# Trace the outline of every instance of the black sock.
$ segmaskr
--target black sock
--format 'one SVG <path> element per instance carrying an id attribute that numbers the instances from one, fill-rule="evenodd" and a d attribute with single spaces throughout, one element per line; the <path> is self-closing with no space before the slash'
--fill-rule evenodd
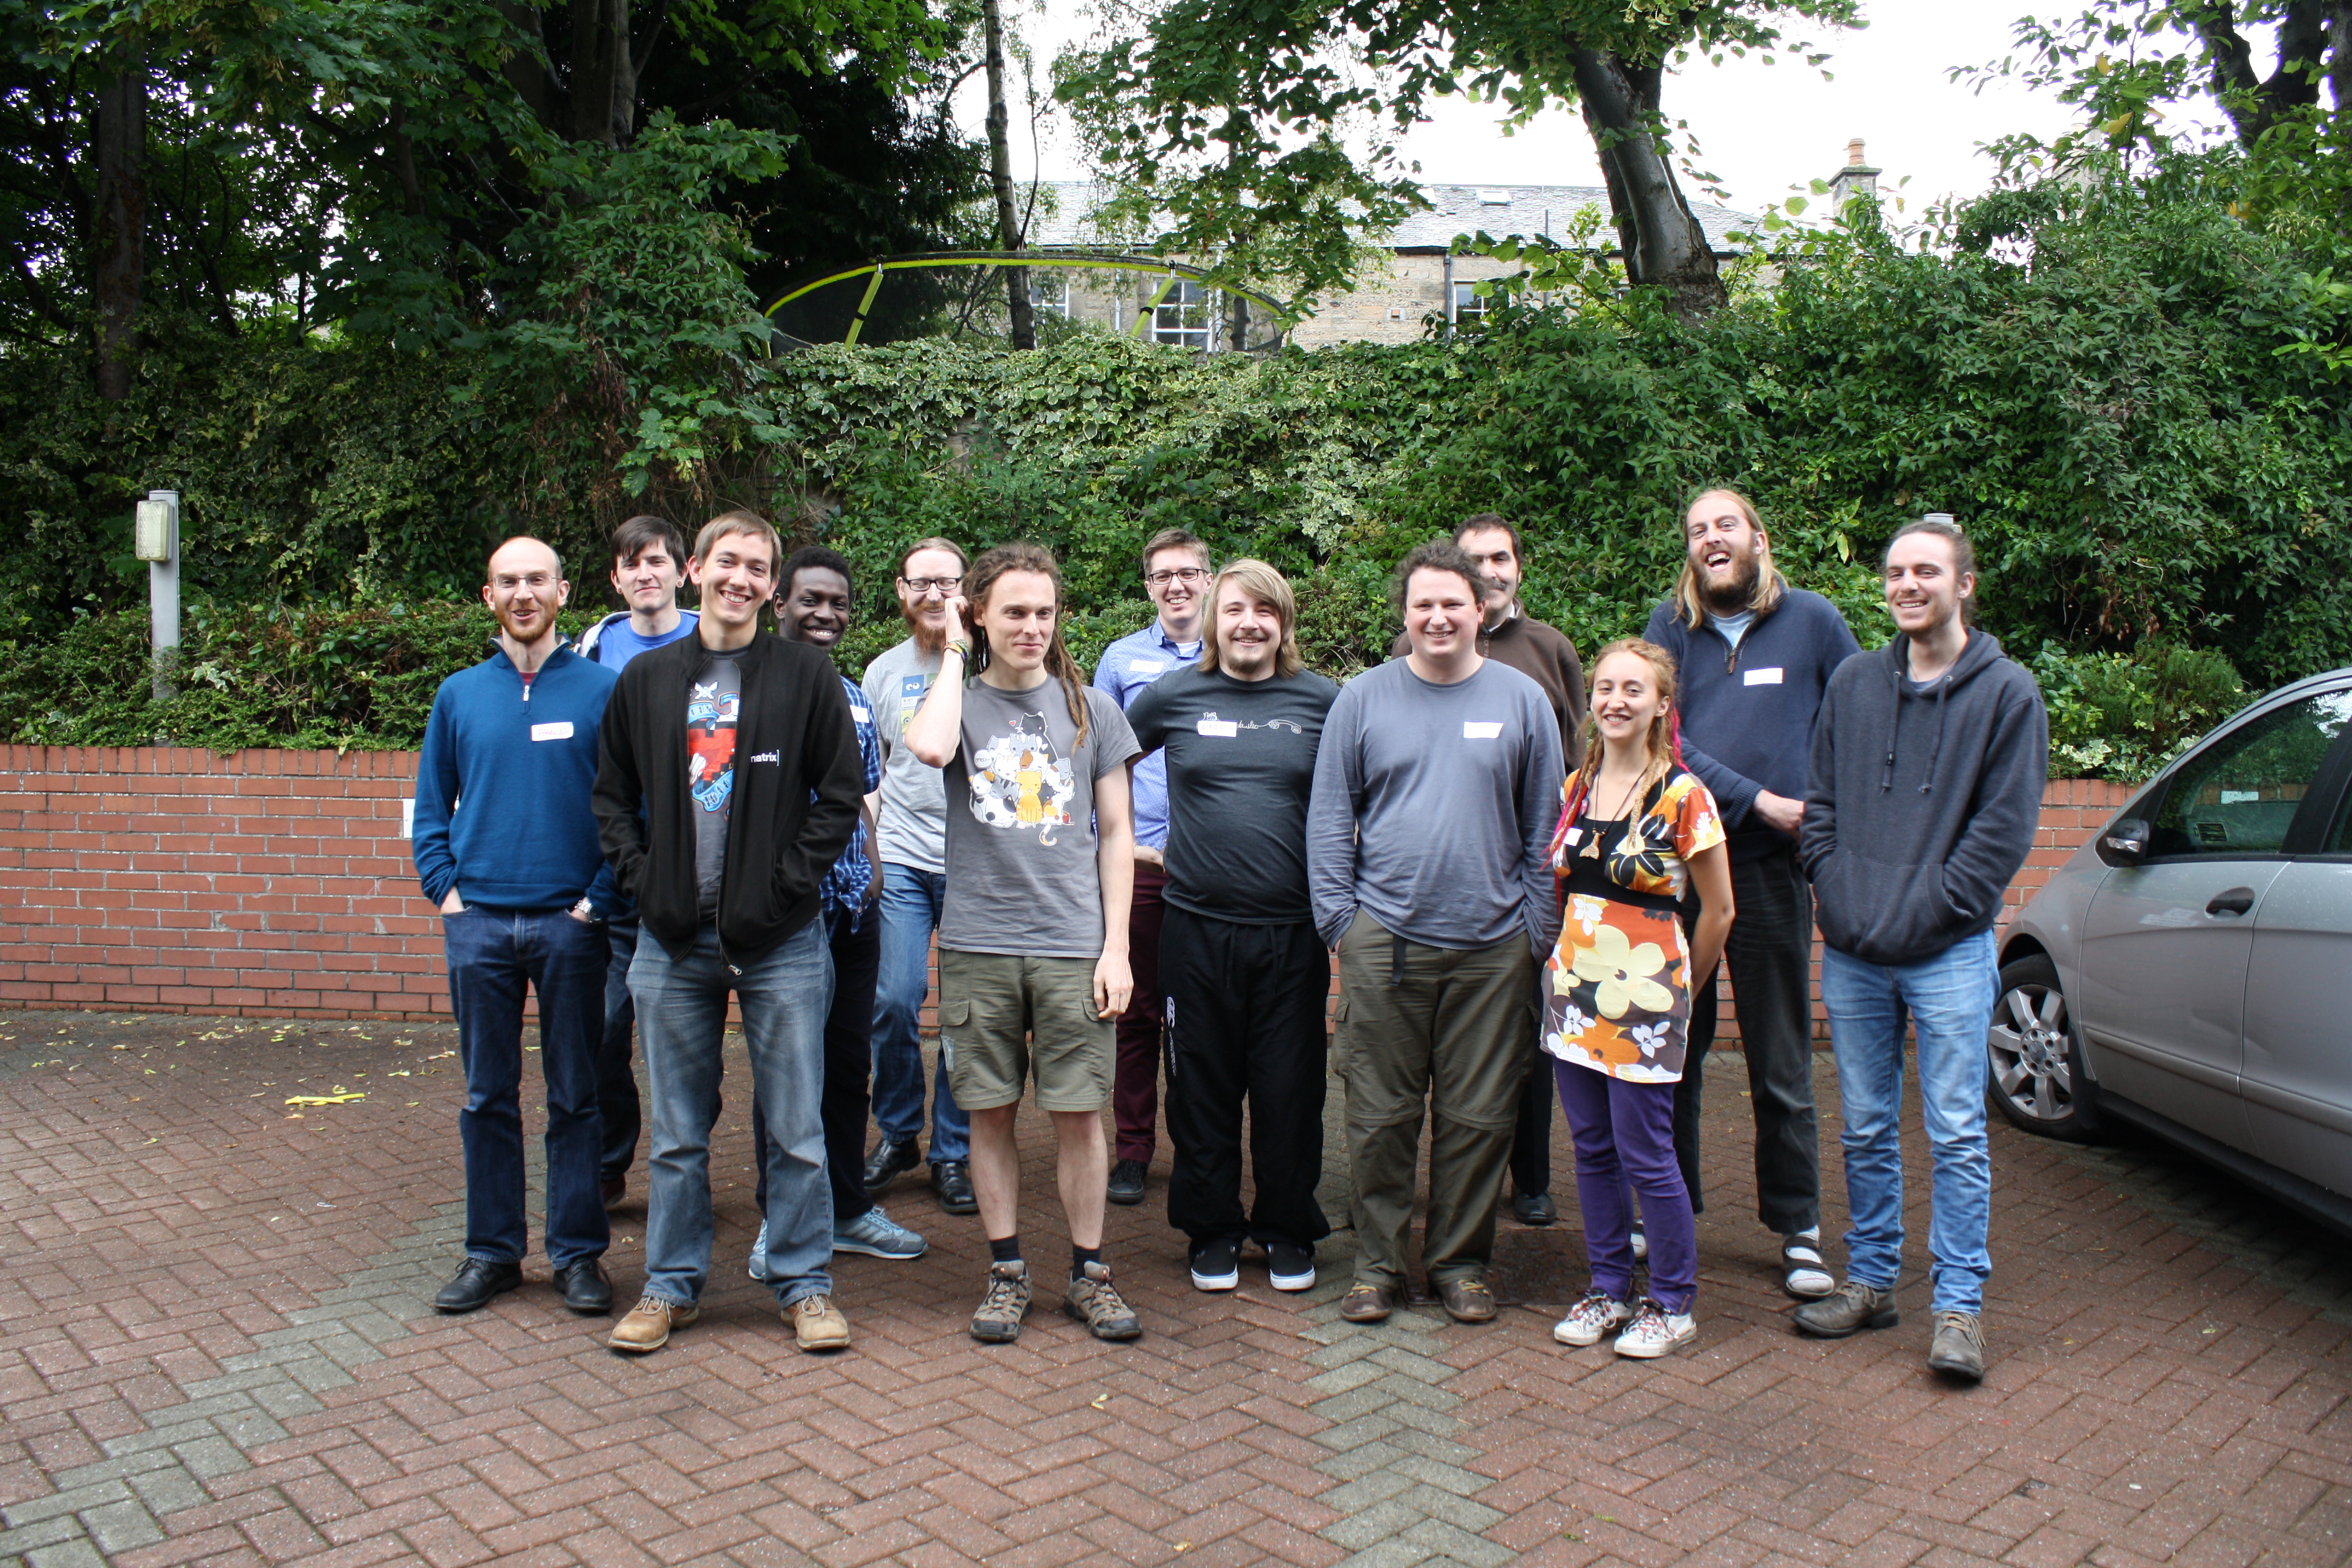
<path id="1" fill-rule="evenodd" d="M 1071 1279 L 1076 1280 L 1083 1278 L 1086 1266 L 1090 1263 L 1099 1264 L 1101 1260 L 1101 1247 L 1081 1247 L 1074 1245 L 1072 1251 Z"/>
<path id="2" fill-rule="evenodd" d="M 1019 1237 L 1017 1234 L 1003 1238 L 990 1238 L 989 1243 L 992 1263 L 1016 1263 L 1022 1261 Z"/>

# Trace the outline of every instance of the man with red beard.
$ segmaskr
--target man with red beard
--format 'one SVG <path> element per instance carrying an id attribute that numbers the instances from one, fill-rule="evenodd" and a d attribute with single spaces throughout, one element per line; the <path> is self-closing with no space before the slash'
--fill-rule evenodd
<path id="1" fill-rule="evenodd" d="M 1769 535 L 1751 502 L 1737 491 L 1714 488 L 1695 496 L 1683 519 L 1687 560 L 1674 596 L 1654 610 L 1643 637 L 1675 655 L 1685 760 L 1715 796 L 1727 831 L 1736 921 L 1726 943 L 1757 1127 L 1755 1158 L 1759 1219 L 1782 1239 L 1783 1289 L 1801 1300 L 1825 1296 L 1835 1287 L 1820 1251 L 1819 1158 L 1811 1074 L 1810 975 L 1813 899 L 1796 853 L 1813 723 L 1832 674 L 1859 646 L 1837 608 L 1818 595 L 1791 587 L 1772 563 Z M 1674 1140 L 1695 1213 L 1703 1210 L 1697 1151 L 1704 1061 L 1715 1030 L 1717 987 L 1712 975 L 1693 977 L 1685 1067 L 1677 1092 Z"/>

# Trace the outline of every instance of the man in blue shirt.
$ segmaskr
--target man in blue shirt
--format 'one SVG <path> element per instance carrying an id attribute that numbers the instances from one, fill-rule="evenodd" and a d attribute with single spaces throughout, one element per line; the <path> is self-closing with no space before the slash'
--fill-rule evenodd
<path id="1" fill-rule="evenodd" d="M 604 712 L 617 678 L 568 648 L 555 624 L 569 590 L 554 551 L 535 538 L 508 540 L 490 558 L 484 595 L 500 627 L 485 661 L 446 679 L 436 692 L 419 761 L 412 854 L 424 892 L 441 910 L 467 1094 L 459 1120 L 466 1176 L 466 1259 L 434 1303 L 442 1312 L 470 1312 L 520 1284 L 528 1239 L 520 1094 L 524 989 L 535 991 L 547 1108 L 545 1247 L 564 1303 L 583 1315 L 610 1312 L 613 1290 L 600 1262 L 610 1237 L 596 1184 L 600 1135 L 593 1070 L 607 948 L 603 925 L 610 886 L 591 805 Z"/>
<path id="2" fill-rule="evenodd" d="M 1169 834 L 1166 761 L 1157 751 L 1136 764 L 1132 773 L 1136 869 L 1130 917 L 1129 963 L 1135 981 L 1131 1002 L 1118 1022 L 1113 1098 L 1116 1142 L 1107 1196 L 1116 1204 L 1140 1203 L 1154 1147 L 1164 1003 L 1158 976 L 1158 952 L 1167 882 L 1163 858 Z M 1107 647 L 1093 682 L 1125 708 L 1160 676 L 1200 659 L 1211 563 L 1206 543 L 1187 531 L 1168 528 L 1152 536 L 1142 552 L 1143 578 L 1158 614 L 1153 624 Z"/>
<path id="3" fill-rule="evenodd" d="M 687 550 L 681 531 L 664 518 L 642 514 L 625 521 L 612 535 L 610 582 L 630 609 L 608 616 L 583 633 L 576 651 L 618 675 L 633 657 L 693 635 L 699 617 L 677 606 Z M 615 911 L 607 925 L 611 956 L 605 982 L 604 1026 L 597 1058 L 597 1094 L 604 1131 L 600 1167 L 602 1196 L 608 1207 L 621 1199 L 642 1129 L 642 1107 L 632 1059 L 635 1011 L 625 980 L 641 930 L 634 903 L 615 894 Z"/>

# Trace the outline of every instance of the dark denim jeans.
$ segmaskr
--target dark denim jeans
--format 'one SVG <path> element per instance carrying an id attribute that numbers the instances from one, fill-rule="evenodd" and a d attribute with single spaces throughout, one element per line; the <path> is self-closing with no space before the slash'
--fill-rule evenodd
<path id="1" fill-rule="evenodd" d="M 946 877 L 893 863 L 884 867 L 885 887 L 880 899 L 881 942 L 872 1041 L 874 1119 L 882 1135 L 895 1142 L 913 1140 L 922 1131 L 926 1082 L 919 1034 L 920 1011 L 929 987 L 929 944 L 943 906 Z M 943 1061 L 932 1087 L 931 1140 L 928 1158 L 933 1163 L 969 1160 L 969 1118 L 955 1100 Z"/>
<path id="2" fill-rule="evenodd" d="M 632 1059 L 635 1008 L 628 989 L 627 977 L 639 938 L 639 921 L 633 917 L 607 921 L 611 960 L 605 976 L 603 1033 L 596 1061 L 597 1096 L 604 1131 L 600 1167 L 600 1178 L 607 1183 L 623 1179 L 633 1163 L 642 1127 L 642 1102 Z"/>
<path id="3" fill-rule="evenodd" d="M 720 955 L 715 926 L 703 926 L 688 953 L 675 960 L 657 940 L 641 941 L 630 973 L 651 1096 L 646 1293 L 677 1305 L 696 1303 L 708 1279 L 713 1232 L 708 1141 L 719 1107 L 723 1040 L 730 992 L 740 1001 L 754 1095 L 766 1113 L 769 1142 L 764 1177 L 768 1279 L 781 1304 L 831 1290 L 832 1215 L 822 1116 L 823 1027 L 832 992 L 831 964 L 823 921 L 813 921 L 775 949 L 730 975 Z"/>
<path id="4" fill-rule="evenodd" d="M 459 1118 L 467 1194 L 467 1256 L 519 1262 L 528 1252 L 524 1160 L 520 1101 L 525 985 L 537 993 L 541 1065 L 547 1097 L 545 1245 L 549 1259 L 558 1268 L 604 1254 L 610 1239 L 597 1174 L 601 1130 L 595 1093 L 595 1049 L 602 1020 L 607 938 L 603 924 L 578 921 L 566 910 L 522 911 L 476 907 L 443 916 L 453 1009 L 458 1024 L 468 1098 Z"/>

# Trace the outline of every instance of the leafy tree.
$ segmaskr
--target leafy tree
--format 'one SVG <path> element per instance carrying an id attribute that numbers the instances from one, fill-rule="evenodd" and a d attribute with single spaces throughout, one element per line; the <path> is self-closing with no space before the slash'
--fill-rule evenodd
<path id="1" fill-rule="evenodd" d="M 1468 0 L 1171 0 L 1142 33 L 1066 64 L 1058 89 L 1105 157 L 1170 215 L 1169 248 L 1216 257 L 1230 273 L 1284 279 L 1306 295 L 1345 286 L 1353 271 L 1348 225 L 1389 226 L 1420 203 L 1416 184 L 1399 166 L 1394 138 L 1420 119 L 1433 96 L 1458 92 L 1506 102 L 1521 123 L 1552 104 L 1579 107 L 1600 155 L 1628 280 L 1664 289 L 1677 311 L 1696 315 L 1723 304 L 1725 294 L 1714 256 L 1683 192 L 1662 103 L 1665 68 L 1678 57 L 1793 48 L 1780 30 L 1789 17 L 1835 26 L 1853 21 L 1855 0 L 1663 0 L 1472 3 Z M 1377 138 L 1361 163 L 1346 152 L 1342 132 L 1360 124 Z"/>

